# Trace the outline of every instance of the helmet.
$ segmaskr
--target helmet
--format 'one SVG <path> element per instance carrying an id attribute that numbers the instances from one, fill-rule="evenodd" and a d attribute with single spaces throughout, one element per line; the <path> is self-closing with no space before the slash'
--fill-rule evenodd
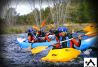
<path id="1" fill-rule="evenodd" d="M 60 32 L 67 32 L 69 30 L 65 27 L 59 27 L 58 30 Z"/>

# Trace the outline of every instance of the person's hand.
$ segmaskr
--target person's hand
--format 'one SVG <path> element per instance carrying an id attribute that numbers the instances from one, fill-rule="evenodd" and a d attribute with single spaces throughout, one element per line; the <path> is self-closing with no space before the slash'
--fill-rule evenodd
<path id="1" fill-rule="evenodd" d="M 31 41 L 34 42 L 34 40 Z"/>
<path id="2" fill-rule="evenodd" d="M 78 38 L 79 39 L 81 40 L 82 39 L 82 35 L 79 35 Z"/>
<path id="3" fill-rule="evenodd" d="M 45 37 L 42 37 L 42 40 L 45 40 Z"/>
<path id="4" fill-rule="evenodd" d="M 53 46 L 55 46 L 55 44 L 50 44 Z"/>

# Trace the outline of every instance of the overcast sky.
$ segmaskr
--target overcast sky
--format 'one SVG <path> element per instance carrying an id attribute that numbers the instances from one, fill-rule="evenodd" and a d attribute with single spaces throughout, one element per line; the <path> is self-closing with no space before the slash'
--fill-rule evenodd
<path id="1" fill-rule="evenodd" d="M 36 8 L 39 10 L 41 9 L 39 8 L 43 8 L 43 9 L 49 6 L 52 7 L 53 7 L 53 3 L 52 0 L 49 0 L 47 3 L 47 0 L 43 0 L 41 1 L 42 3 L 41 5 L 39 0 L 34 0 L 36 1 L 32 0 L 17 0 L 19 1 L 14 0 L 9 3 L 10 5 L 10 7 L 16 8 L 17 13 L 19 13 L 21 15 L 27 14 L 31 12 L 32 12 L 33 9 Z M 42 5 L 41 7 L 39 6 Z"/>
<path id="2" fill-rule="evenodd" d="M 71 1 L 69 0 L 5 0 L 3 1 L 6 5 L 5 6 L 3 5 L 5 7 L 1 7 L 5 9 L 1 9 L 4 10 L 1 12 L 8 10 L 6 9 L 8 8 L 12 8 L 11 7 L 16 9 L 17 13 L 19 13 L 21 15 L 27 14 L 31 12 L 32 12 L 33 9 L 36 8 L 39 10 L 41 9 L 39 8 L 43 8 L 43 9 L 49 6 L 52 7 L 53 7 L 53 5 L 57 3 Z M 40 2 L 42 2 L 42 5 L 41 3 L 42 6 L 40 6 Z M 3 3 L 2 2 L 2 4 L 3 4 Z M 2 14 L 3 14 L 4 13 L 2 13 Z M 6 8 L 6 7 L 7 7 L 7 8 Z"/>

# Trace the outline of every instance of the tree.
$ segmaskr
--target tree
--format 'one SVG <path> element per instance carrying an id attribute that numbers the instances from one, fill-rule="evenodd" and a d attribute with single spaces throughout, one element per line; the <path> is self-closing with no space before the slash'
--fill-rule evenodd
<path id="1" fill-rule="evenodd" d="M 11 25 L 16 24 L 16 19 L 17 13 L 15 9 L 16 8 L 9 8 L 6 13 L 6 15 L 5 19 L 8 25 Z"/>

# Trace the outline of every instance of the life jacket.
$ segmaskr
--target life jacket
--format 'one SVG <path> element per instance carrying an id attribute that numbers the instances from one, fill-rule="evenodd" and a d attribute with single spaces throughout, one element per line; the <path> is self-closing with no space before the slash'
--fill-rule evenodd
<path id="1" fill-rule="evenodd" d="M 38 32 L 38 37 L 44 37 L 45 35 L 45 33 L 41 31 Z"/>
<path id="2" fill-rule="evenodd" d="M 32 36 L 31 39 L 32 40 L 30 41 L 35 40 L 34 36 Z"/>

